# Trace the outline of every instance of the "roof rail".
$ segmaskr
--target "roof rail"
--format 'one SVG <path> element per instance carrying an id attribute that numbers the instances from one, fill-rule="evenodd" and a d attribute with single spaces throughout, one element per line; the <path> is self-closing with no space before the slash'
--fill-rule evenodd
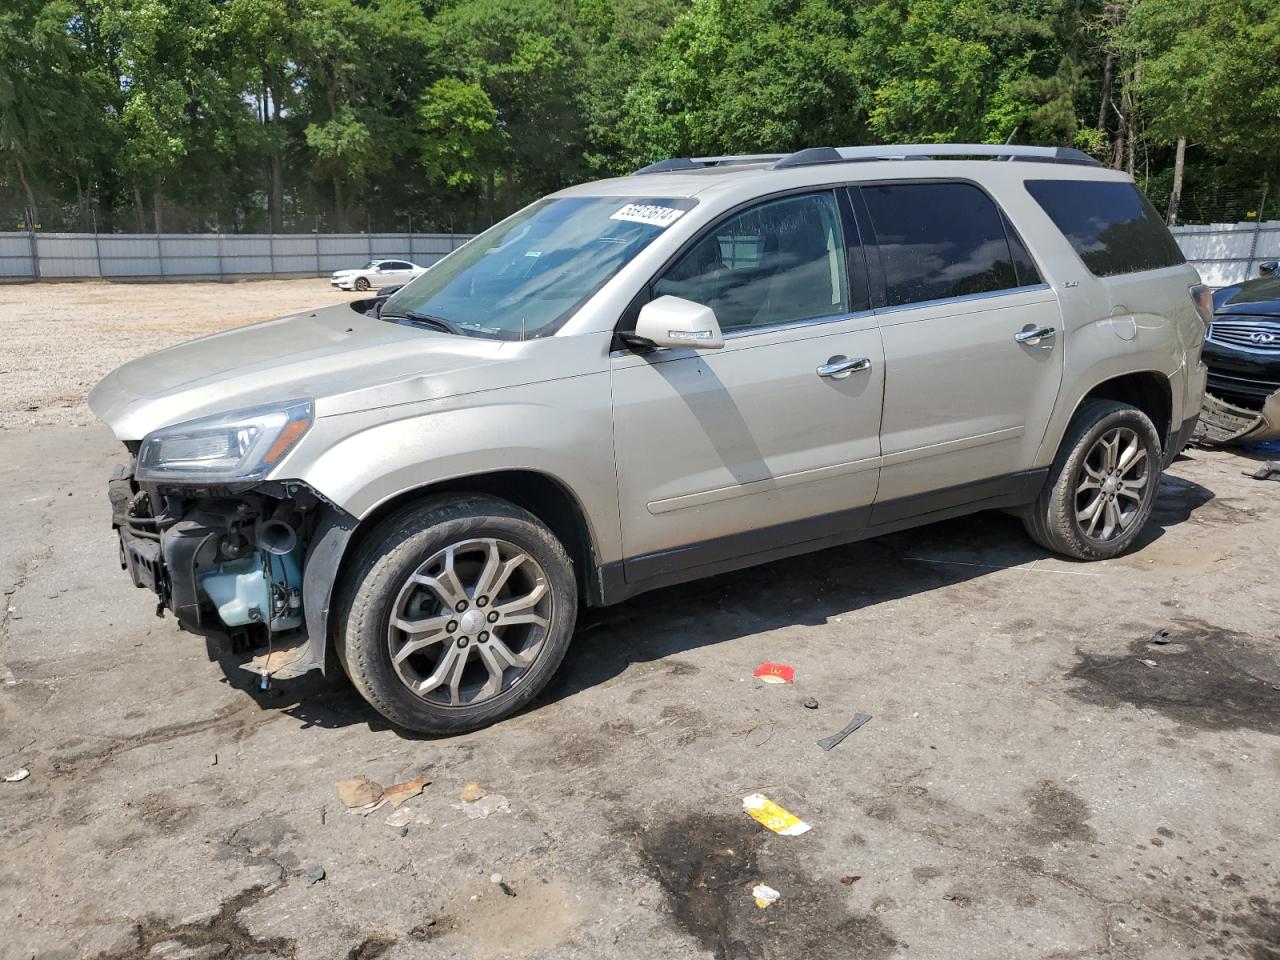
<path id="1" fill-rule="evenodd" d="M 1043 162 L 1095 166 L 1102 166 L 1099 161 L 1074 148 L 983 144 L 913 144 L 899 145 L 806 148 L 784 157 L 774 163 L 773 168 L 778 169 L 854 161 L 935 159 L 945 157 L 988 157 L 998 160 Z"/>
<path id="2" fill-rule="evenodd" d="M 656 162 L 634 171 L 635 174 L 643 174 L 704 169 L 714 167 L 775 161 L 779 162 L 793 155 L 783 154 L 758 154 L 754 155 L 736 155 L 681 158 L 672 158 Z"/>

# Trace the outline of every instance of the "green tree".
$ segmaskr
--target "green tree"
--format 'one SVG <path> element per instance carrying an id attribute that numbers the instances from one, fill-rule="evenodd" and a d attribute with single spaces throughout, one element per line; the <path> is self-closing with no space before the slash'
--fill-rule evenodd
<path id="1" fill-rule="evenodd" d="M 1172 144 L 1180 137 L 1222 156 L 1241 155 L 1274 176 L 1280 159 L 1280 7 L 1265 0 L 1202 0 L 1193 4 L 1180 0 L 1144 0 L 1133 8 L 1120 32 L 1121 53 L 1140 68 L 1135 74 L 1134 87 L 1144 112 L 1147 133 L 1159 143 Z"/>
<path id="2" fill-rule="evenodd" d="M 869 95 L 863 69 L 853 49 L 854 23 L 844 4 L 825 0 L 696 0 L 688 11 L 679 16 L 658 46 L 649 65 L 628 91 L 620 133 L 627 159 L 639 163 L 673 155 L 733 153 L 791 149 L 818 144 L 857 143 L 864 135 Z"/>
<path id="3" fill-rule="evenodd" d="M 418 105 L 419 151 L 422 167 L 430 180 L 452 187 L 470 187 L 480 181 L 496 164 L 506 148 L 506 137 L 500 129 L 497 113 L 484 90 L 475 83 L 447 77 L 437 81 L 422 94 Z"/>
<path id="4" fill-rule="evenodd" d="M 581 177 L 584 166 L 583 124 L 575 95 L 579 46 L 561 4 L 552 0 L 461 0 L 435 16 L 435 59 L 442 71 L 481 87 L 493 106 L 505 147 L 486 175 L 490 220 L 537 196 Z"/>
<path id="5" fill-rule="evenodd" d="M 373 0 L 365 5 L 346 0 L 304 0 L 297 33 L 296 63 L 303 87 L 300 108 L 306 120 L 301 132 L 311 157 L 313 173 L 331 183 L 334 224 L 340 232 L 348 229 L 348 186 L 363 190 L 367 204 L 374 176 L 394 168 L 411 149 L 417 97 L 429 72 L 428 23 L 421 6 L 412 0 Z"/>
<path id="6" fill-rule="evenodd" d="M 0 171 L 12 177 L 21 189 L 29 218 L 39 223 L 42 211 L 36 188 L 56 188 L 60 175 L 80 173 L 77 155 L 97 152 L 106 137 L 104 101 L 106 92 L 101 74 L 92 69 L 68 24 L 80 14 L 75 5 L 64 0 L 9 0 L 0 11 L 0 67 Z M 66 143 L 77 144 L 76 150 L 67 151 Z"/>
<path id="7" fill-rule="evenodd" d="M 1002 142 L 1012 136 L 1022 142 L 1068 144 L 1074 141 L 1078 122 L 1074 100 L 1081 74 L 1075 45 L 1081 26 L 1073 0 L 880 0 L 860 14 L 861 33 L 857 49 L 863 62 L 879 65 L 869 126 L 875 136 L 884 141 L 929 142 Z"/>
<path id="8" fill-rule="evenodd" d="M 585 161 L 590 175 L 605 176 L 624 172 L 627 166 L 621 126 L 626 115 L 626 95 L 651 61 L 653 53 L 676 17 L 687 5 L 686 0 L 581 0 L 576 7 L 577 20 L 576 29 L 581 42 L 580 92 L 578 97 L 586 141 Z"/>

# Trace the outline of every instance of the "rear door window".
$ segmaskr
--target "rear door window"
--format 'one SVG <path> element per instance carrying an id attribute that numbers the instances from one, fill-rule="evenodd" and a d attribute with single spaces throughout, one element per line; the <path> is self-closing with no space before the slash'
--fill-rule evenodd
<path id="1" fill-rule="evenodd" d="M 1185 263 L 1185 258 L 1161 218 L 1138 188 L 1133 183 L 1064 180 L 1028 180 L 1027 189 L 1069 241 L 1090 272 L 1101 277 L 1156 269 Z"/>
<path id="2" fill-rule="evenodd" d="M 875 233 L 884 273 L 887 306 L 892 306 L 999 291 L 1039 281 L 1034 265 L 1019 242 L 1021 264 L 1016 266 L 1002 214 L 983 191 L 970 183 L 942 183 L 872 184 L 861 188 Z"/>

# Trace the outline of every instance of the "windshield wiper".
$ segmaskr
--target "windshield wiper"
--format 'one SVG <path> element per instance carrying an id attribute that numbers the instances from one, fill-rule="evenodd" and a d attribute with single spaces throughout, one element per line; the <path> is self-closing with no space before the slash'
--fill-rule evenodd
<path id="1" fill-rule="evenodd" d="M 390 314 L 384 313 L 380 314 L 380 319 L 396 321 L 404 321 L 418 325 L 426 326 L 441 330 L 448 333 L 460 336 L 466 336 L 465 331 L 453 322 L 446 319 L 412 311 L 406 311 L 402 314 Z"/>

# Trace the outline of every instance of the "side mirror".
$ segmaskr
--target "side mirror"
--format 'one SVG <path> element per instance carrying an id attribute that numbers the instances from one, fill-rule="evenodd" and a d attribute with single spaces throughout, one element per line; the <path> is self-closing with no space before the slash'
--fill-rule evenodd
<path id="1" fill-rule="evenodd" d="M 1268 261 L 1260 264 L 1260 275 L 1266 276 L 1276 274 L 1280 269 L 1280 261 Z"/>
<path id="2" fill-rule="evenodd" d="M 724 346 L 723 336 L 712 307 L 669 295 L 657 298 L 641 308 L 636 321 L 635 337 L 651 342 L 655 347 L 702 349 L 720 349 Z"/>

